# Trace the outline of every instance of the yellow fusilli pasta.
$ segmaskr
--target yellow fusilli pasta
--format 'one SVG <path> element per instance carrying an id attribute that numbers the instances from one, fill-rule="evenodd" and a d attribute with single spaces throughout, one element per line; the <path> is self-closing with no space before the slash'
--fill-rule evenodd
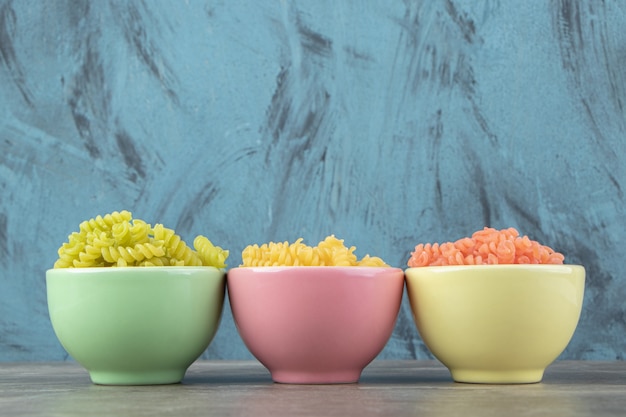
<path id="1" fill-rule="evenodd" d="M 242 267 L 265 266 L 368 266 L 385 267 L 389 266 L 381 258 L 366 256 L 359 261 L 354 253 L 355 247 L 346 247 L 343 240 L 337 238 L 331 234 L 315 247 L 305 245 L 302 238 L 297 239 L 294 243 L 290 244 L 286 241 L 277 243 L 273 242 L 265 243 L 260 246 L 256 244 L 247 246 L 242 253 Z"/>
<path id="2" fill-rule="evenodd" d="M 122 211 L 99 216 L 80 223 L 78 232 L 73 232 L 58 250 L 59 257 L 53 268 L 119 267 L 126 266 L 213 266 L 225 269 L 229 251 L 213 245 L 205 236 L 197 236 L 194 241 L 195 251 L 187 246 L 183 240 L 171 229 L 166 228 L 161 224 L 156 224 L 153 229 L 151 225 L 140 219 L 134 219 L 129 211 Z"/>

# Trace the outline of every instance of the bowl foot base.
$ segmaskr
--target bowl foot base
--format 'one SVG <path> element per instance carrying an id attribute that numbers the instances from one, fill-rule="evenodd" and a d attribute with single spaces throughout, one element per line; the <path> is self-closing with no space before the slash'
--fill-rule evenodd
<path id="1" fill-rule="evenodd" d="M 89 371 L 90 377 L 93 383 L 99 385 L 154 385 L 173 384 L 180 383 L 185 374 L 185 370 L 162 370 L 160 371 L 137 371 L 133 372 L 123 371 Z"/>
<path id="2" fill-rule="evenodd" d="M 274 382 L 288 384 L 345 384 L 358 382 L 361 374 L 361 370 L 324 371 L 309 371 L 275 370 L 270 372 Z"/>
<path id="3" fill-rule="evenodd" d="M 524 384 L 537 383 L 541 381 L 544 373 L 544 369 L 502 370 L 487 370 L 465 369 L 450 369 L 451 375 L 455 382 L 470 383 L 493 384 Z"/>

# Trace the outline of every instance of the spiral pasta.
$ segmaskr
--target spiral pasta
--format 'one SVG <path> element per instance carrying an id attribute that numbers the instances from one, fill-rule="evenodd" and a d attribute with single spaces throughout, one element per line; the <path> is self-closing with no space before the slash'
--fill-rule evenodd
<path id="1" fill-rule="evenodd" d="M 172 230 L 158 223 L 154 227 L 140 219 L 133 219 L 131 213 L 127 211 L 115 212 L 90 219 L 80 223 L 78 232 L 73 232 L 58 250 L 59 257 L 54 264 L 54 268 L 120 267 L 129 266 L 212 266 L 225 269 L 229 251 L 213 245 L 205 236 L 197 236 L 194 242 L 194 251 Z"/>
<path id="2" fill-rule="evenodd" d="M 167 251 L 167 257 L 175 260 L 174 262 L 182 261 L 185 265 L 198 266 L 203 264 L 198 254 L 188 247 L 184 241 L 171 229 L 166 228 L 161 224 L 156 224 L 153 230 L 155 240 L 162 241 Z"/>
<path id="3" fill-rule="evenodd" d="M 345 246 L 343 240 L 337 238 L 333 235 L 329 235 L 315 247 L 311 247 L 303 243 L 303 239 L 299 238 L 291 244 L 287 241 L 283 242 L 271 242 L 260 245 L 256 244 L 247 246 L 242 252 L 242 267 L 265 266 L 361 266 L 384 267 L 389 266 L 380 258 L 367 255 L 359 261 L 354 253 L 356 248 L 353 246 L 349 248 Z"/>
<path id="4" fill-rule="evenodd" d="M 91 232 L 95 232 L 97 230 L 103 231 L 107 231 L 111 229 L 114 224 L 122 223 L 123 222 L 132 220 L 132 214 L 125 210 L 120 212 L 115 211 L 115 212 L 107 214 L 104 216 L 99 215 L 94 218 L 84 221 L 79 225 L 80 233 L 84 233 L 87 234 Z"/>
<path id="5" fill-rule="evenodd" d="M 198 254 L 203 264 L 213 265 L 219 268 L 225 268 L 226 266 L 225 262 L 228 255 L 228 251 L 219 250 L 219 248 L 215 247 L 211 241 L 207 238 L 200 235 L 195 238 L 193 243 L 194 247 Z"/>
<path id="6" fill-rule="evenodd" d="M 452 265 L 510 264 L 563 264 L 564 256 L 549 247 L 532 240 L 525 236 L 520 236 L 518 231 L 514 228 L 498 230 L 486 227 L 484 229 L 477 231 L 470 237 L 462 238 L 454 242 L 418 244 L 412 253 L 407 265 L 411 267 Z"/>

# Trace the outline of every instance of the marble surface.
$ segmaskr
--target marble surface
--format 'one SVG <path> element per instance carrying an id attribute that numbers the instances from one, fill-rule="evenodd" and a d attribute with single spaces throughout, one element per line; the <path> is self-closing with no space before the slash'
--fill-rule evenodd
<path id="1" fill-rule="evenodd" d="M 265 369 L 256 361 L 199 361 L 191 366 L 181 384 L 157 386 L 99 386 L 91 383 L 85 370 L 72 363 L 0 363 L 0 414 L 15 416 L 83 416 L 88 415 L 163 416 L 167 415 L 204 416 L 208 415 L 231 416 L 416 416 L 543 416 L 547 415 L 578 416 L 622 416 L 626 407 L 626 362 L 561 361 L 549 366 L 542 383 L 523 385 L 486 385 L 453 383 L 446 368 L 435 361 L 375 361 L 366 368 L 359 383 L 339 385 L 293 385 L 273 383 Z"/>
<path id="2" fill-rule="evenodd" d="M 55 361 L 69 358 L 54 336 L 48 317 L 44 276 L 56 259 L 56 251 L 81 221 L 116 210 L 129 209 L 137 218 L 174 228 L 186 241 L 201 233 L 232 252 L 229 266 L 239 265 L 241 251 L 247 244 L 303 238 L 312 245 L 332 233 L 357 247 L 357 255 L 373 254 L 403 268 L 416 243 L 455 240 L 485 226 L 513 228 L 565 254 L 567 263 L 584 264 L 589 274 L 580 326 L 562 359 L 623 360 L 626 346 L 626 281 L 624 277 L 626 133 L 626 30 L 626 8 L 622 2 L 542 1 L 505 2 L 496 0 L 284 1 L 124 0 L 120 1 L 0 0 L 0 361 Z M 380 358 L 431 358 L 417 333 L 405 299 L 394 334 Z M 219 332 L 203 359 L 252 359 L 237 333 L 227 306 Z"/>

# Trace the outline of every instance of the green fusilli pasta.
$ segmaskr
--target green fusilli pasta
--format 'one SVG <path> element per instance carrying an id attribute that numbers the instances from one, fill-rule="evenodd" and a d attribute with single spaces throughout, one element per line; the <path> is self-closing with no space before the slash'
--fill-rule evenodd
<path id="1" fill-rule="evenodd" d="M 162 224 L 151 225 L 140 219 L 133 219 L 131 213 L 127 211 L 115 212 L 90 219 L 80 223 L 78 232 L 73 232 L 58 250 L 58 257 L 53 268 L 121 267 L 130 266 L 212 266 L 225 269 L 229 251 L 213 245 L 205 236 L 197 236 L 194 242 L 195 250 L 191 249 L 172 229 L 165 228 Z"/>

